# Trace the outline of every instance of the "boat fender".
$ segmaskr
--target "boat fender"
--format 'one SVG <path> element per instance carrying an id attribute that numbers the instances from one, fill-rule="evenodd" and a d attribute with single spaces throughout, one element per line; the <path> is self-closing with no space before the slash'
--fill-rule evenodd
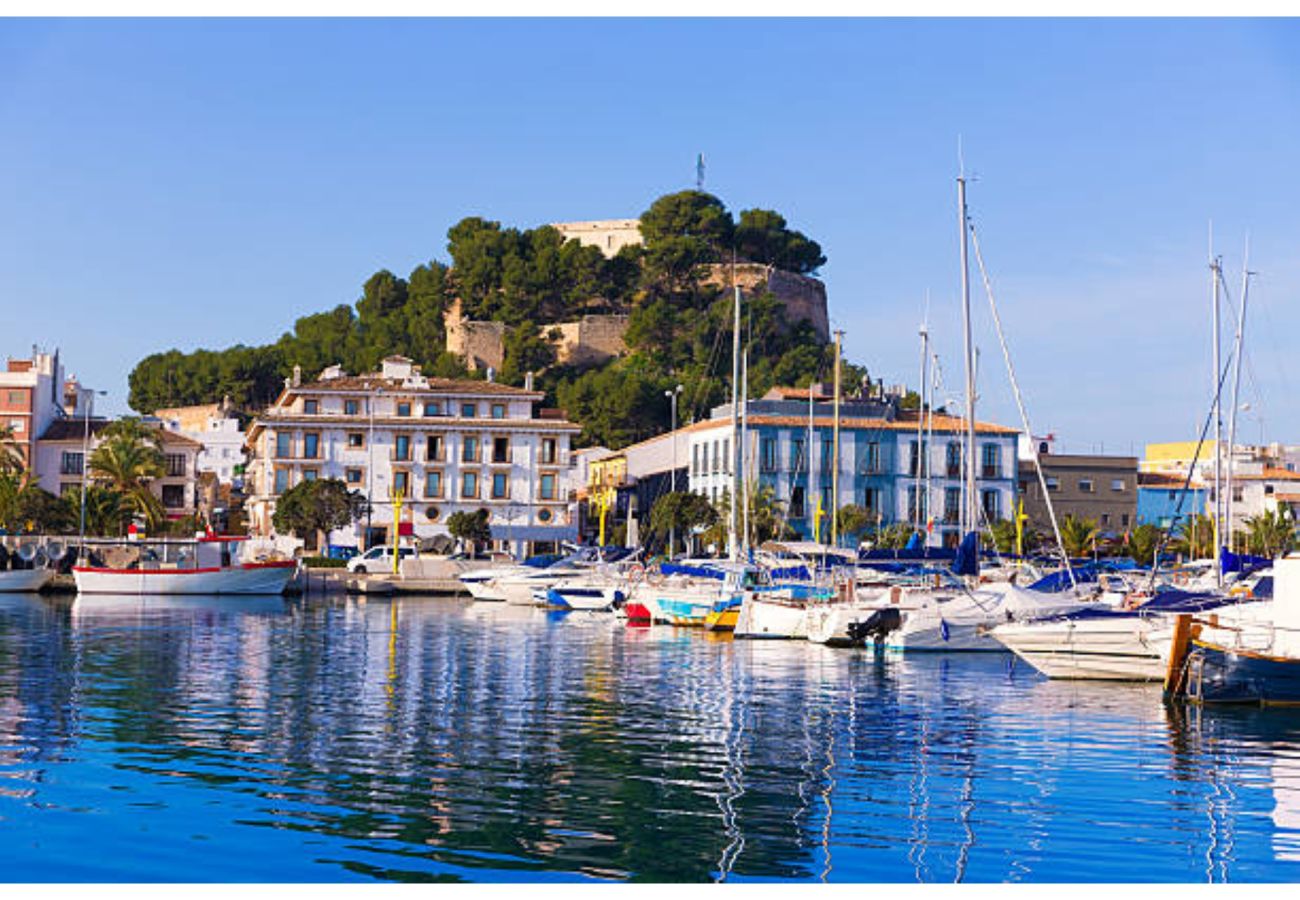
<path id="1" fill-rule="evenodd" d="M 645 576 L 645 567 L 639 563 L 637 563 L 630 567 L 628 574 L 629 580 L 634 582 L 641 579 Z"/>

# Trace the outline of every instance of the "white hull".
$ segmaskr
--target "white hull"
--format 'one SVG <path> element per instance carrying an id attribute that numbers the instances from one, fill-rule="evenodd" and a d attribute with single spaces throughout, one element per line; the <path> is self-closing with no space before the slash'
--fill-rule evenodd
<path id="1" fill-rule="evenodd" d="M 760 599 L 758 594 L 749 594 L 744 600 L 737 618 L 734 634 L 736 638 L 804 639 L 808 636 L 806 613 L 808 608 L 806 603 L 794 603 Z"/>
<path id="2" fill-rule="evenodd" d="M 1163 652 L 1167 651 L 1171 630 L 1166 621 L 1136 616 L 1110 618 L 1066 619 L 1037 623 L 1009 623 L 998 627 L 992 632 L 998 641 L 1049 678 L 1154 681 L 1164 678 Z"/>
<path id="3" fill-rule="evenodd" d="M 193 595 L 219 595 L 228 594 L 261 595 L 281 594 L 296 572 L 296 565 L 252 564 L 223 569 L 177 570 L 116 570 L 73 567 L 78 594 Z"/>
<path id="4" fill-rule="evenodd" d="M 624 597 L 624 592 L 615 587 L 571 586 L 560 584 L 547 589 L 538 589 L 533 596 L 539 604 L 579 611 L 610 611 L 616 603 Z M 558 593 L 563 604 L 556 603 L 550 593 Z"/>
<path id="5" fill-rule="evenodd" d="M 54 576 L 54 571 L 49 569 L 41 568 L 40 569 L 12 570 L 0 572 L 0 592 L 37 592 Z"/>
<path id="6" fill-rule="evenodd" d="M 497 591 L 490 580 L 476 580 L 470 581 L 462 580 L 462 584 L 475 600 L 487 602 L 503 602 L 506 598 Z"/>

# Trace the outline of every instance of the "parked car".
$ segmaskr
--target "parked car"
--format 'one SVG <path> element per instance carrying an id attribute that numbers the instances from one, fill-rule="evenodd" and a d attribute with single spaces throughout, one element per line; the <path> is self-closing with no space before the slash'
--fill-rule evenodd
<path id="1" fill-rule="evenodd" d="M 385 545 L 373 548 L 365 553 L 350 559 L 347 566 L 349 572 L 364 574 L 370 572 L 391 572 L 393 567 L 393 547 Z M 399 559 L 413 558 L 416 554 L 413 548 L 402 547 L 399 551 Z"/>

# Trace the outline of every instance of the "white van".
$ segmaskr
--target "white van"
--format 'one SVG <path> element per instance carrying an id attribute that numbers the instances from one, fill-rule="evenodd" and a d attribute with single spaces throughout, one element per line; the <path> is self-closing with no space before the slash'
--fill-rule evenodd
<path id="1" fill-rule="evenodd" d="M 348 561 L 347 568 L 349 572 L 364 574 L 369 572 L 380 573 L 391 573 L 393 569 L 393 548 L 388 545 L 374 547 L 364 554 L 354 557 Z M 415 554 L 415 549 L 403 546 L 399 551 L 399 559 L 413 558 Z"/>

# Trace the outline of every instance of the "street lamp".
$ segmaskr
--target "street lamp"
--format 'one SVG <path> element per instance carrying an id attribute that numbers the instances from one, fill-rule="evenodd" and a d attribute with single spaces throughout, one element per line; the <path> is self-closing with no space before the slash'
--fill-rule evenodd
<path id="1" fill-rule="evenodd" d="M 85 558 L 85 533 L 86 499 L 88 464 L 88 453 L 89 425 L 91 410 L 95 395 L 106 396 L 108 391 L 96 390 L 89 390 L 82 392 L 89 396 L 83 415 L 83 451 L 81 461 L 82 474 L 80 497 L 79 539 L 78 562 L 84 564 Z"/>
<path id="2" fill-rule="evenodd" d="M 362 541 L 362 553 L 370 548 L 371 530 L 373 506 L 374 456 L 374 413 L 375 399 L 384 393 L 382 389 L 372 389 L 369 394 L 368 403 L 369 426 L 367 440 L 368 457 L 367 476 L 367 500 L 366 531 Z"/>
<path id="3" fill-rule="evenodd" d="M 676 481 L 677 463 L 677 437 L 675 433 L 677 429 L 677 397 L 684 390 L 683 385 L 679 384 L 672 391 L 664 391 L 664 395 L 670 399 L 671 417 L 672 453 L 671 492 L 675 493 L 677 489 Z M 675 542 L 675 523 L 670 523 L 670 529 L 668 555 L 671 560 Z"/>

